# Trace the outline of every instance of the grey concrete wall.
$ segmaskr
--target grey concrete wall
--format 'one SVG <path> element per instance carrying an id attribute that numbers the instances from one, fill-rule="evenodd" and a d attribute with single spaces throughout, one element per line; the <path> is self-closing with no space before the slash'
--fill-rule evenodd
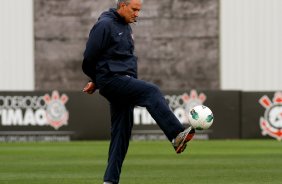
<path id="1" fill-rule="evenodd" d="M 136 24 L 132 25 L 135 35 L 136 52 L 139 58 L 139 78 L 156 83 L 164 90 L 187 89 L 193 88 L 202 89 L 219 89 L 219 0 L 145 0 L 140 18 Z M 36 90 L 43 90 L 55 89 L 64 90 L 81 90 L 87 80 L 81 70 L 82 55 L 84 50 L 86 41 L 90 30 L 102 11 L 114 6 L 114 0 L 34 0 L 35 38 L 35 66 Z"/>

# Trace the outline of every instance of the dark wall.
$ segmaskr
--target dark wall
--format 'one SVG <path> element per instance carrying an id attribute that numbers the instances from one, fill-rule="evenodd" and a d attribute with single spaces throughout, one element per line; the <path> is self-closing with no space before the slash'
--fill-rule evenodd
<path id="1" fill-rule="evenodd" d="M 219 24 L 219 0 L 145 0 L 143 8 L 139 22 L 132 26 L 135 34 L 136 52 L 139 58 L 139 78 L 159 84 L 162 90 L 176 90 L 188 88 L 209 89 L 219 89 L 219 32 L 218 28 Z M 115 6 L 114 0 L 34 0 L 35 59 L 35 78 L 36 90 L 48 90 L 52 89 L 67 90 L 80 90 L 87 80 L 81 71 L 81 64 L 83 52 L 89 31 L 99 16 L 101 12 Z"/>

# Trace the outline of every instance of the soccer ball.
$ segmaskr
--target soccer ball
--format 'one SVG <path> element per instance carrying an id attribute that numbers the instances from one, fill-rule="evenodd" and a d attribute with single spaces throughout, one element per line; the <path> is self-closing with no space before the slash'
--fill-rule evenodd
<path id="1" fill-rule="evenodd" d="M 191 126 L 197 130 L 204 130 L 209 128 L 213 123 L 214 117 L 212 111 L 207 107 L 203 105 L 198 105 L 191 109 L 188 115 L 188 119 Z"/>

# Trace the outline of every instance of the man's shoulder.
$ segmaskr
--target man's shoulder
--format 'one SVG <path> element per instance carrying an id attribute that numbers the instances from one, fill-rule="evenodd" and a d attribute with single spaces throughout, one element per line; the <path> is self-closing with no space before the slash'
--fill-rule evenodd
<path id="1" fill-rule="evenodd" d="M 111 10 L 111 9 L 108 11 L 106 11 L 101 14 L 97 22 L 98 23 L 106 24 L 110 24 L 115 21 L 115 17 Z"/>
<path id="2" fill-rule="evenodd" d="M 109 23 L 114 21 L 114 18 L 113 17 L 105 16 L 104 17 L 100 17 L 98 20 L 98 22 L 105 22 Z"/>
<path id="3" fill-rule="evenodd" d="M 95 26 L 103 27 L 108 28 L 110 28 L 114 20 L 108 17 L 102 17 L 104 18 L 100 18 L 96 23 Z"/>

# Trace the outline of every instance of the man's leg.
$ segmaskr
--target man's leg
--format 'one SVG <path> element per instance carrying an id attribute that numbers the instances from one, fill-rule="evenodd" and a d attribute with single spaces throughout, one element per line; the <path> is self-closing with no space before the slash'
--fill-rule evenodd
<path id="1" fill-rule="evenodd" d="M 133 107 L 128 105 L 111 103 L 111 139 L 109 151 L 108 164 L 105 174 L 104 179 L 105 182 L 111 182 L 114 184 L 118 184 L 120 177 L 122 165 L 128 149 L 131 132 L 133 124 Z"/>
<path id="2" fill-rule="evenodd" d="M 154 119 L 170 141 L 171 141 L 181 132 L 186 128 L 182 125 L 179 121 L 174 114 L 170 109 L 158 87 L 155 85 L 144 81 L 129 77 L 125 76 L 116 76 L 105 86 L 99 92 L 104 96 L 110 101 L 114 101 L 120 104 L 124 103 L 126 104 L 130 104 L 139 106 L 146 107 L 148 111 Z"/>

